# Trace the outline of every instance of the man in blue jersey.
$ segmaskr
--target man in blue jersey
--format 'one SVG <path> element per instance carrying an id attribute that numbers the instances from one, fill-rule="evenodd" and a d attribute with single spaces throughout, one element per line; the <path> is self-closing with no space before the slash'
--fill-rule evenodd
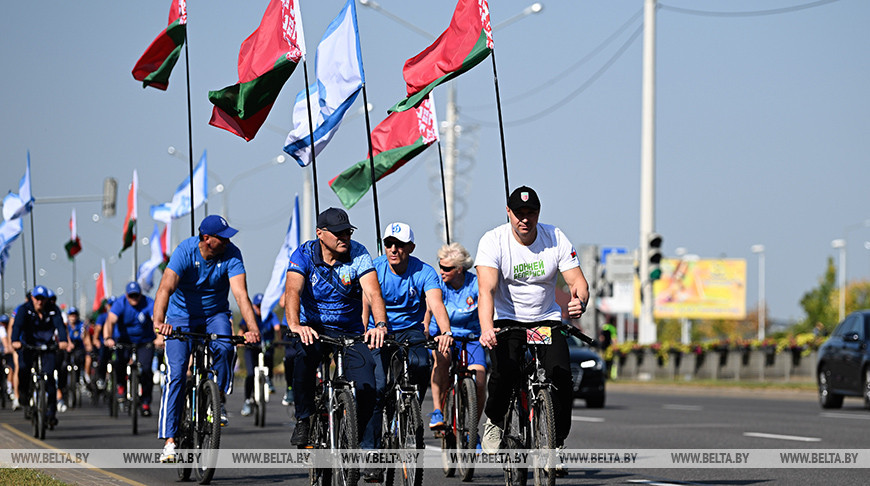
<path id="1" fill-rule="evenodd" d="M 237 233 L 220 215 L 209 215 L 199 225 L 199 235 L 183 240 L 174 251 L 162 276 L 154 303 L 153 323 L 158 333 L 169 336 L 173 329 L 228 335 L 232 334 L 231 317 L 228 295 L 231 290 L 243 317 L 248 322 L 255 322 L 256 318 L 248 295 L 245 270 L 241 252 L 229 239 Z M 168 368 L 168 381 L 162 397 L 157 436 L 166 441 L 160 458 L 161 462 L 174 462 L 176 458 L 175 437 L 183 408 L 186 373 L 192 346 L 191 342 L 168 339 L 165 345 L 165 358 Z M 234 348 L 230 342 L 217 340 L 211 343 L 214 359 L 213 364 L 221 394 L 220 419 L 222 425 L 226 425 L 225 395 L 232 391 Z M 246 342 L 260 342 L 259 329 L 251 325 L 245 334 Z"/>
<path id="2" fill-rule="evenodd" d="M 79 312 L 77 308 L 72 306 L 67 313 L 67 321 L 66 325 L 72 346 L 67 352 L 62 352 L 58 355 L 61 359 L 57 370 L 58 374 L 59 392 L 60 397 L 57 406 L 59 411 L 63 412 L 67 410 L 67 405 L 64 397 L 60 392 L 66 392 L 71 390 L 63 390 L 69 379 L 68 366 L 72 364 L 77 365 L 81 373 L 84 373 L 84 366 L 86 351 L 86 345 L 84 340 L 86 331 L 85 323 L 79 319 Z M 73 383 L 72 386 L 77 386 L 77 383 Z"/>
<path id="3" fill-rule="evenodd" d="M 108 311 L 116 300 L 116 296 L 109 296 L 104 303 L 99 304 L 98 314 L 95 320 L 92 337 L 92 344 L 96 350 L 97 357 L 98 361 L 96 373 L 96 387 L 102 391 L 105 387 L 105 381 L 109 357 L 109 352 L 103 342 L 103 334 L 102 330 L 108 317 Z"/>
<path id="4" fill-rule="evenodd" d="M 350 239 L 355 227 L 351 225 L 345 210 L 330 207 L 317 216 L 316 239 L 308 241 L 298 247 L 290 257 L 287 271 L 284 302 L 289 329 L 301 337 L 294 347 L 296 352 L 293 379 L 297 423 L 290 443 L 300 447 L 308 444 L 310 425 L 308 419 L 314 411 L 315 372 L 323 354 L 328 351 L 317 339 L 320 333 L 332 336 L 365 334 L 365 340 L 369 345 L 358 343 L 346 353 L 344 367 L 347 377 L 354 382 L 359 431 L 360 436 L 372 420 L 375 398 L 375 364 L 369 347 L 377 348 L 381 346 L 387 330 L 384 304 L 370 255 L 363 245 Z M 377 325 L 366 331 L 362 318 L 363 299 L 370 303 Z M 373 441 L 363 440 L 359 446 L 363 449 L 374 449 Z"/>
<path id="5" fill-rule="evenodd" d="M 104 344 L 110 348 L 117 343 L 136 345 L 138 359 L 142 365 L 141 386 L 142 384 L 141 415 L 148 418 L 152 415 L 150 405 L 152 400 L 153 380 L 153 372 L 151 366 L 154 354 L 154 347 L 149 345 L 157 339 L 152 319 L 154 301 L 151 298 L 143 295 L 139 284 L 134 281 L 127 283 L 125 297 L 117 299 L 110 309 L 103 331 Z M 113 368 L 116 378 L 117 389 L 112 391 L 123 397 L 126 391 L 123 384 L 127 380 L 124 375 L 132 350 L 128 348 L 117 350 Z"/>
<path id="6" fill-rule="evenodd" d="M 453 343 L 447 311 L 443 303 L 439 277 L 433 267 L 410 255 L 415 249 L 413 230 L 406 223 L 394 222 L 385 227 L 383 240 L 386 253 L 373 261 L 386 308 L 389 331 L 399 341 L 413 341 L 425 338 L 423 321 L 428 307 L 435 316 L 440 333 L 436 339 L 439 353 L 446 355 Z M 387 386 L 385 371 L 395 350 L 386 348 L 372 350 L 375 360 L 378 397 L 375 410 L 376 423 L 366 431 L 365 438 L 377 439 L 380 434 L 381 419 L 384 396 Z M 429 352 L 422 343 L 409 349 L 410 375 L 412 383 L 417 385 L 419 400 L 424 396 L 430 379 Z M 376 324 L 370 319 L 369 328 Z M 363 315 L 368 316 L 366 308 Z"/>

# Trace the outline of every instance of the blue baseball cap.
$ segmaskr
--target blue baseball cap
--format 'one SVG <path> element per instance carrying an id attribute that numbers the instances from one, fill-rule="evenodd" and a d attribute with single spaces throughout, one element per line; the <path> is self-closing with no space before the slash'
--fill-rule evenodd
<path id="1" fill-rule="evenodd" d="M 0 323 L 8 323 L 10 320 L 9 316 L 5 314 L 1 314 L 3 315 L 0 315 Z"/>
<path id="2" fill-rule="evenodd" d="M 203 219 L 199 227 L 199 233 L 202 234 L 215 236 L 229 239 L 237 233 L 237 230 L 229 226 L 226 220 L 222 217 L 218 215 L 210 215 Z"/>
<path id="3" fill-rule="evenodd" d="M 68 311 L 68 314 L 74 314 L 78 315 L 79 313 L 78 309 L 74 306 L 71 306 Z"/>
<path id="4" fill-rule="evenodd" d="M 132 281 L 127 284 L 125 293 L 128 295 L 133 294 L 142 294 L 140 285 L 136 282 Z"/>
<path id="5" fill-rule="evenodd" d="M 37 285 L 32 291 L 31 293 L 32 297 L 36 297 L 49 298 L 49 291 L 45 286 L 41 285 Z"/>
<path id="6" fill-rule="evenodd" d="M 110 296 L 107 298 L 107 302 L 110 306 L 116 301 L 117 297 L 113 295 L 114 296 Z"/>
<path id="7" fill-rule="evenodd" d="M 49 298 L 53 298 L 56 296 L 55 294 L 51 289 L 47 289 L 47 297 Z"/>
<path id="8" fill-rule="evenodd" d="M 263 293 L 258 293 L 253 297 L 252 304 L 255 306 L 260 306 L 264 297 Z"/>

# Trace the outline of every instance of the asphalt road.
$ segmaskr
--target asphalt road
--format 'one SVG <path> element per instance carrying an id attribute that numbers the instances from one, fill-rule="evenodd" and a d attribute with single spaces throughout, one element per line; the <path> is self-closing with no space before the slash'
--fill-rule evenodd
<path id="1" fill-rule="evenodd" d="M 663 387 L 618 385 L 609 388 L 606 407 L 602 409 L 586 409 L 580 400 L 573 412 L 572 430 L 566 446 L 570 449 L 599 450 L 676 449 L 870 449 L 867 430 L 870 425 L 870 413 L 863 409 L 860 400 L 847 399 L 842 410 L 822 411 L 812 392 L 768 392 L 712 389 L 702 390 L 676 386 Z M 655 469 L 622 468 L 615 466 L 572 471 L 557 484 L 723 484 L 738 485 L 771 484 L 867 484 L 867 469 L 694 468 L 684 469 L 665 468 Z M 151 448 L 158 452 L 163 443 L 156 438 L 156 416 L 140 420 L 140 435 L 131 435 L 129 417 L 110 418 L 104 410 L 87 406 L 61 414 L 59 428 L 46 434 L 45 446 L 58 449 Z M 222 448 L 242 449 L 249 448 L 269 449 L 288 448 L 292 424 L 292 407 L 282 407 L 279 396 L 269 403 L 266 428 L 253 427 L 253 417 L 242 417 L 239 412 L 243 400 L 238 386 L 229 399 L 230 425 L 222 430 Z M 218 469 L 211 484 L 307 484 L 307 471 L 296 469 Z M 175 471 L 158 469 L 115 469 L 110 472 L 143 484 L 176 484 Z M 29 424 L 20 412 L 12 413 L 8 409 L 0 411 L 0 422 L 29 435 Z M 475 471 L 474 485 L 503 485 L 501 471 L 493 469 Z M 424 485 L 459 483 L 459 479 L 445 479 L 439 469 L 426 469 Z M 437 448 L 441 443 L 427 433 L 427 448 Z M 431 412 L 431 404 L 424 403 L 424 412 Z"/>

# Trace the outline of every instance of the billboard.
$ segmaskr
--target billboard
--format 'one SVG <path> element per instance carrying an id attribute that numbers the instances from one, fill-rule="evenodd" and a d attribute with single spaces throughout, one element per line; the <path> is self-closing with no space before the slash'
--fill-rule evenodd
<path id="1" fill-rule="evenodd" d="M 733 319 L 744 319 L 746 315 L 746 261 L 742 259 L 703 259 L 697 260 L 663 259 L 661 263 L 662 278 L 654 282 L 654 318 Z M 634 313 L 638 316 L 640 304 L 638 294 Z"/>

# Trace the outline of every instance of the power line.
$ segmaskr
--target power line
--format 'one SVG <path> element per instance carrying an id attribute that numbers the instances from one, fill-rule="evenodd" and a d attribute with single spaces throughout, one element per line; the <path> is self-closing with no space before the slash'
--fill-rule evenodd
<path id="1" fill-rule="evenodd" d="M 788 13 L 818 7 L 838 1 L 839 0 L 820 0 L 796 6 L 764 10 L 737 12 L 713 11 L 708 11 L 669 6 L 662 4 L 658 4 L 661 9 L 689 15 L 716 17 L 748 17 L 774 15 Z"/>

